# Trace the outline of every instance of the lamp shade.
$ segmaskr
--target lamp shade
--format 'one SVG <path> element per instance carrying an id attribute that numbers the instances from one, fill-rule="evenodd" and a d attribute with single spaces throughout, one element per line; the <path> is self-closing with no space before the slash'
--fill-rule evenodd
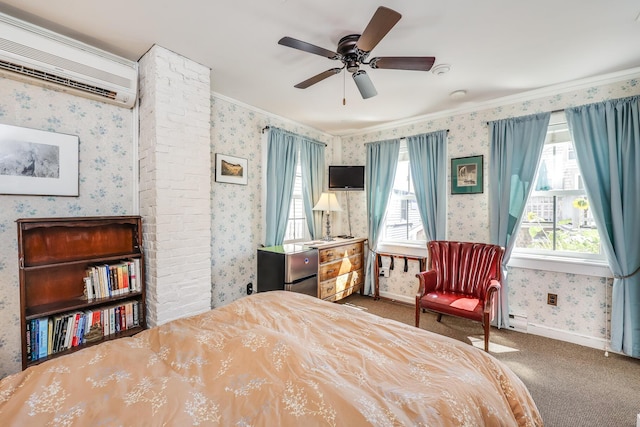
<path id="1" fill-rule="evenodd" d="M 313 208 L 313 210 L 322 211 L 342 211 L 342 210 L 338 202 L 335 194 L 331 193 L 323 192 L 320 198 L 316 204 Z"/>

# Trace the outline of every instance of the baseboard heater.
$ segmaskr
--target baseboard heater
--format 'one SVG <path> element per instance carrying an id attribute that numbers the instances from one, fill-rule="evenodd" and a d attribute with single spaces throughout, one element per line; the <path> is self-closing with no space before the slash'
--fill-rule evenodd
<path id="1" fill-rule="evenodd" d="M 515 331 L 527 333 L 528 329 L 528 321 L 526 316 L 514 314 L 509 314 L 509 329 L 515 330 Z"/>

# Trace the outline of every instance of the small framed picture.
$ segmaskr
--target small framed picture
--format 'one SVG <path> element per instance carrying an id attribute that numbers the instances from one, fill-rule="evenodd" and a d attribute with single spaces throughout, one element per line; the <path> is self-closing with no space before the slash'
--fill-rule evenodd
<path id="1" fill-rule="evenodd" d="M 247 185 L 248 181 L 248 163 L 247 159 L 216 153 L 215 156 L 215 180 L 216 182 Z"/>
<path id="2" fill-rule="evenodd" d="M 471 194 L 483 192 L 483 155 L 451 159 L 451 194 Z"/>
<path id="3" fill-rule="evenodd" d="M 1 124 L 0 129 L 0 194 L 63 196 L 79 196 L 79 140 L 78 136 Z"/>

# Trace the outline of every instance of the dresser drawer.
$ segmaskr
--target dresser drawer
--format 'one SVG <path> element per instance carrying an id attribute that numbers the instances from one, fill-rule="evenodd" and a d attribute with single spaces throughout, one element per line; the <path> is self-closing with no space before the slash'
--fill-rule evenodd
<path id="1" fill-rule="evenodd" d="M 348 288 L 345 290 L 329 296 L 327 298 L 323 298 L 325 301 L 334 302 L 342 299 L 346 297 L 359 290 L 359 286 L 353 286 L 355 287 Z"/>
<path id="2" fill-rule="evenodd" d="M 341 292 L 354 286 L 359 289 L 364 277 L 362 268 L 339 276 L 333 279 L 323 281 L 319 285 L 319 297 L 322 299 L 326 299 L 330 296 Z"/>
<path id="3" fill-rule="evenodd" d="M 362 267 L 362 258 L 361 254 L 358 254 L 321 265 L 319 269 L 319 281 L 323 281 L 332 279 L 340 275 L 361 269 Z"/>
<path id="4" fill-rule="evenodd" d="M 335 260 L 346 257 L 349 257 L 363 252 L 363 242 L 358 242 L 352 244 L 344 245 L 337 247 L 322 249 L 319 250 L 319 260 L 320 264 L 326 263 Z"/>

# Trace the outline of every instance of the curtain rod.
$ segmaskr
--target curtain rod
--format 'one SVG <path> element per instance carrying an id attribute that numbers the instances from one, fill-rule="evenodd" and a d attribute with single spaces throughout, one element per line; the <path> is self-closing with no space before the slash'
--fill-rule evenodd
<path id="1" fill-rule="evenodd" d="M 371 144 L 379 141 L 371 141 L 369 142 L 365 142 L 364 145 Z M 406 140 L 407 137 L 401 137 L 397 139 L 401 140 Z M 433 132 L 427 132 L 426 134 L 434 133 L 439 131 L 435 131 Z M 448 133 L 451 131 L 448 129 L 444 130 Z"/>
<path id="2" fill-rule="evenodd" d="M 329 145 L 328 144 L 320 141 L 313 140 L 309 138 L 304 137 L 302 137 L 319 144 L 323 144 L 325 147 Z M 262 129 L 261 133 L 264 133 L 265 131 L 270 129 L 270 126 L 266 126 Z M 289 131 L 284 131 L 287 132 Z"/>
<path id="3" fill-rule="evenodd" d="M 553 110 L 549 113 L 552 114 L 563 112 L 566 110 L 564 109 L 560 109 L 556 110 Z M 486 124 L 487 126 L 490 122 L 488 121 L 484 123 Z"/>
<path id="4" fill-rule="evenodd" d="M 406 140 L 407 137 L 401 137 L 398 139 L 402 140 Z M 448 129 L 444 130 L 448 133 L 451 131 Z M 433 132 L 428 132 L 431 133 Z M 437 132 L 436 130 L 435 132 Z"/>

